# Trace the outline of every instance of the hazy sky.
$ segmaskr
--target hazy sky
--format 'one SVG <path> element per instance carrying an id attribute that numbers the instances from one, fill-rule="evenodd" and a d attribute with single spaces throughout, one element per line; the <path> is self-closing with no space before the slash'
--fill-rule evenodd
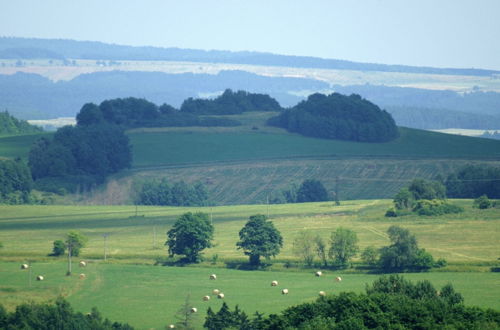
<path id="1" fill-rule="evenodd" d="M 0 35 L 9 36 L 74 39 L 100 41 L 117 44 L 228 50 L 249 50 L 294 55 L 304 55 L 367 62 L 445 67 L 470 67 L 495 69 L 500 70 L 500 0 L 310 0 L 306 1 L 280 0 L 145 0 L 141 1 L 121 0 L 0 0 Z"/>

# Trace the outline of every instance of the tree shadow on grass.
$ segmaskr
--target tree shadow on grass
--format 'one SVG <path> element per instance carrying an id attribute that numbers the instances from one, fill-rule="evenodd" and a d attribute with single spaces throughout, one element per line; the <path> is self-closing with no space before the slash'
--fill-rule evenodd
<path id="1" fill-rule="evenodd" d="M 269 268 L 272 264 L 270 263 L 262 263 L 262 262 L 258 265 L 253 265 L 249 263 L 247 262 L 249 261 L 226 261 L 225 264 L 226 264 L 226 268 L 230 269 L 243 270 L 249 271 L 260 270 L 265 270 Z"/>

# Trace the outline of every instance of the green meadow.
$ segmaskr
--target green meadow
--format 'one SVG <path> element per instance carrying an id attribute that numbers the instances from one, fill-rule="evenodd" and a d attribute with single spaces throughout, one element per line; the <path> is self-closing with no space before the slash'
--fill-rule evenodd
<path id="1" fill-rule="evenodd" d="M 315 277 L 312 270 L 304 272 L 268 271 L 242 271 L 227 269 L 180 267 L 168 267 L 145 265 L 108 264 L 101 261 L 89 262 L 86 268 L 77 268 L 72 276 L 65 276 L 66 266 L 64 262 L 45 262 L 32 262 L 32 275 L 41 274 L 45 276 L 44 281 L 33 281 L 29 284 L 29 271 L 20 269 L 20 264 L 12 262 L 0 262 L 0 300 L 10 308 L 26 300 L 39 301 L 54 299 L 59 295 L 65 296 L 76 310 L 86 313 L 95 305 L 105 317 L 123 322 L 127 322 L 139 329 L 162 329 L 167 325 L 176 322 L 175 315 L 188 296 L 192 305 L 198 309 L 196 320 L 197 328 L 201 328 L 208 307 L 218 310 L 223 302 L 211 293 L 213 289 L 218 289 L 225 294 L 224 300 L 231 307 L 238 305 L 249 314 L 256 312 L 277 313 L 287 307 L 316 299 L 319 291 L 324 291 L 328 294 L 335 294 L 342 291 L 362 292 L 366 284 L 374 281 L 379 275 L 347 274 L 331 271 L 325 271 L 323 276 Z M 464 295 L 466 304 L 499 309 L 500 279 L 496 273 L 458 273 L 432 273 L 406 274 L 405 277 L 412 280 L 429 280 L 438 288 L 450 282 Z M 273 287 L 269 284 L 276 279 L 280 285 Z M 206 294 L 212 298 L 207 302 L 201 301 Z M 208 278 L 213 272 L 217 275 L 216 281 Z M 283 288 L 290 290 L 288 295 L 280 294 Z M 342 282 L 335 282 L 335 277 L 341 275 Z M 85 273 L 86 279 L 80 279 L 78 273 Z"/>

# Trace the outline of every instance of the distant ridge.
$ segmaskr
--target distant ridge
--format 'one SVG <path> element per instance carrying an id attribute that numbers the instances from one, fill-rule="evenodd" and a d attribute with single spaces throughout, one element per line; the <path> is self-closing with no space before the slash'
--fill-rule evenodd
<path id="1" fill-rule="evenodd" d="M 17 59 L 40 58 L 40 56 L 50 56 L 46 58 L 55 58 L 109 60 L 153 60 L 222 63 L 293 67 L 367 71 L 417 73 L 451 75 L 484 76 L 489 76 L 500 73 L 500 71 L 470 68 L 438 68 L 353 62 L 345 60 L 329 59 L 305 56 L 292 56 L 267 53 L 246 51 L 236 52 L 216 50 L 209 51 L 192 49 L 166 48 L 143 46 L 138 47 L 103 43 L 102 42 L 59 39 L 20 38 L 15 37 L 0 37 L 0 58 L 12 58 Z"/>

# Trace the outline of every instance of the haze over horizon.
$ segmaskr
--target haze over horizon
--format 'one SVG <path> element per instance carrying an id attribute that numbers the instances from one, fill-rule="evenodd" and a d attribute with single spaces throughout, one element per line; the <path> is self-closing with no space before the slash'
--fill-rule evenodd
<path id="1" fill-rule="evenodd" d="M 500 11 L 500 2 L 493 0 L 472 1 L 468 0 L 419 1 L 377 0 L 355 1 L 333 1 L 321 0 L 309 2 L 278 0 L 267 2 L 260 0 L 248 2 L 237 0 L 210 0 L 201 2 L 190 0 L 184 2 L 151 0 L 145 3 L 126 0 L 119 3 L 91 0 L 77 3 L 73 2 L 22 0 L 14 2 L 5 2 L 0 5 L 0 32 L 2 36 L 12 37 L 74 39 L 137 46 L 173 47 L 211 50 L 254 51 L 288 55 L 310 56 L 373 63 L 439 67 L 476 68 L 500 70 L 500 43 L 496 42 L 500 24 L 497 15 Z"/>

